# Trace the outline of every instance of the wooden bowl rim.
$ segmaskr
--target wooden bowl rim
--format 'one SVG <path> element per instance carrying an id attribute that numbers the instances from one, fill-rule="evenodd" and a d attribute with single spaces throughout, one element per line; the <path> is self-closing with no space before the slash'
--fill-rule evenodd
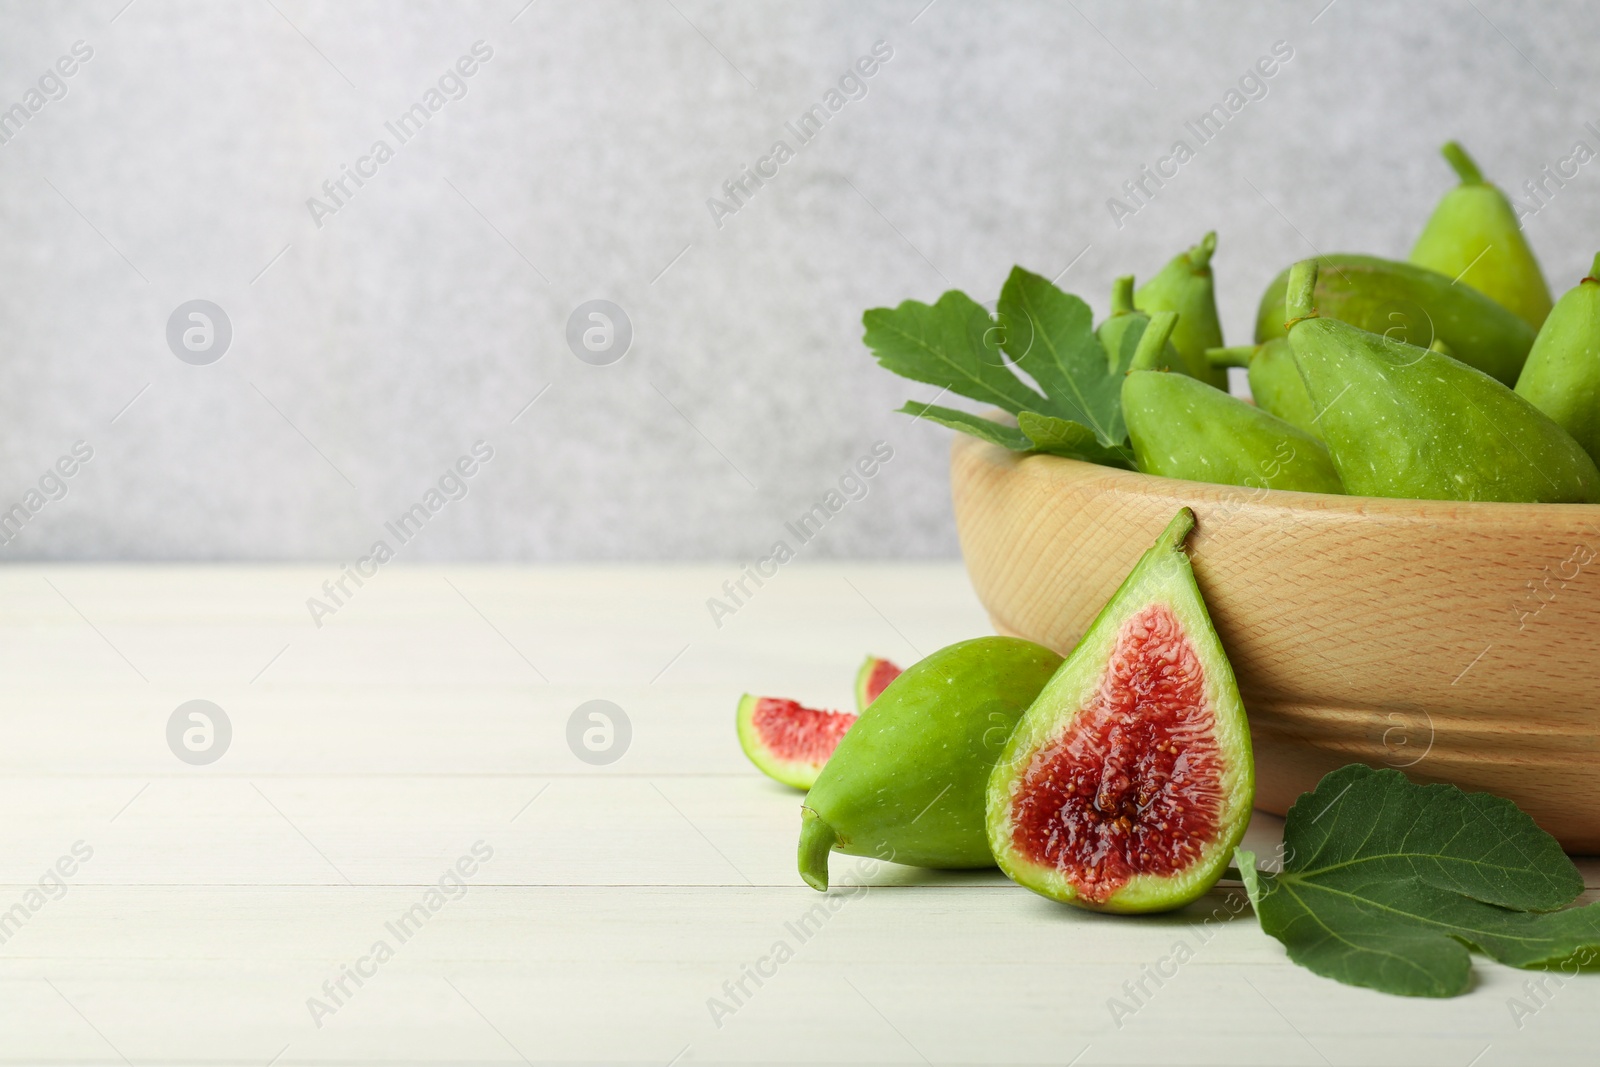
<path id="1" fill-rule="evenodd" d="M 1074 483 L 1092 482 L 1107 490 L 1237 507 L 1241 504 L 1281 510 L 1313 512 L 1359 520 L 1392 519 L 1474 523 L 1490 526 L 1529 524 L 1543 526 L 1565 519 L 1581 519 L 1600 525 L 1600 504 L 1466 501 L 1376 497 L 1275 490 L 1207 482 L 1190 481 L 1142 473 L 1044 453 L 1017 452 L 958 432 L 952 446 L 952 461 L 975 460 L 993 466 L 1019 469 L 1028 463 L 1041 476 L 1062 475 Z"/>

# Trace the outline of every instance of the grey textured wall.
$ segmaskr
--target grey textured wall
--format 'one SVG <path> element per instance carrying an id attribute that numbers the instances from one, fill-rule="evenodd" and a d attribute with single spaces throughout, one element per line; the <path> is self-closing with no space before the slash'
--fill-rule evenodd
<path id="1" fill-rule="evenodd" d="M 23 104 L 0 154 L 0 509 L 58 485 L 0 558 L 354 558 L 481 439 L 494 453 L 403 552 L 415 559 L 751 558 L 880 439 L 894 456 L 806 551 L 818 555 L 939 556 L 956 552 L 944 475 L 948 433 L 889 413 L 905 398 L 931 396 L 876 369 L 859 342 L 862 309 L 957 287 L 990 301 L 1014 261 L 1054 276 L 1101 308 L 1114 273 L 1147 273 L 1210 226 L 1221 231 L 1217 270 L 1231 338 L 1244 340 L 1257 292 L 1277 268 L 1318 248 L 1401 255 L 1450 177 L 1435 148 L 1455 135 L 1511 190 L 1565 156 L 1600 118 L 1599 12 L 1593 4 L 1303 2 L 1263 4 L 715 2 L 270 3 L 102 1 L 0 7 L 0 107 Z M 718 226 L 706 201 L 778 139 L 880 40 L 893 55 L 772 180 Z M 1591 163 L 1526 224 L 1558 289 L 1578 279 L 1600 241 L 1600 163 Z M 625 358 L 604 367 L 579 361 L 565 340 L 572 309 L 597 297 L 623 307 L 635 333 Z M 168 317 L 193 298 L 222 307 L 233 336 L 220 360 L 191 366 L 168 348 Z M 1199 146 L 1182 123 L 1217 102 L 1280 40 L 1294 53 L 1212 141 Z M 1106 201 L 1183 137 L 1198 150 L 1177 176 L 1118 228 Z M 491 54 L 468 79 L 447 78 L 424 127 L 404 144 L 387 128 L 478 43 Z M 81 439 L 94 455 L 58 484 L 46 472 Z M 373 175 L 334 203 L 321 186 L 358 164 Z M 48 72 L 81 41 L 93 54 L 59 82 Z M 360 163 L 381 138 L 394 158 Z"/>

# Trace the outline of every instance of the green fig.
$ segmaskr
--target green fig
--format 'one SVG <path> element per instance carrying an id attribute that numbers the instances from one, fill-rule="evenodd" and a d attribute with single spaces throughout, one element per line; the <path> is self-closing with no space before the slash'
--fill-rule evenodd
<path id="1" fill-rule="evenodd" d="M 1374 334 L 1335 319 L 1320 316 L 1313 303 L 1319 265 L 1310 259 L 1291 268 L 1287 292 L 1290 343 L 1333 461 L 1348 494 L 1423 499 L 1541 502 L 1600 502 L 1600 469 L 1570 435 L 1530 402 L 1487 375 L 1445 355 Z"/>
<path id="2" fill-rule="evenodd" d="M 1589 274 L 1560 298 L 1541 328 L 1516 386 L 1516 392 L 1557 422 L 1600 464 L 1600 255 L 1596 256 Z"/>
<path id="3" fill-rule="evenodd" d="M 1340 494 L 1344 491 L 1326 448 L 1314 437 L 1266 411 L 1200 381 L 1176 374 L 1134 369 L 1125 378 L 1121 392 L 1124 416 L 1140 471 L 1150 474 L 1195 481 L 1281 490 Z"/>
<path id="4" fill-rule="evenodd" d="M 1275 338 L 1259 345 L 1209 349 L 1206 355 L 1215 367 L 1240 366 L 1247 368 L 1250 391 L 1257 406 L 1320 440 L 1321 434 L 1315 420 L 1315 413 L 1286 338 Z"/>
<path id="5" fill-rule="evenodd" d="M 1096 328 L 1096 334 L 1107 354 L 1109 365 L 1114 374 L 1126 371 L 1132 363 L 1146 329 L 1152 317 L 1133 306 L 1134 278 L 1130 275 L 1115 279 L 1112 287 L 1110 316 Z M 1184 370 L 1186 366 L 1181 356 L 1171 344 L 1170 339 L 1160 347 L 1153 359 L 1147 354 L 1144 361 L 1151 364 L 1150 369 L 1167 369 Z"/>
<path id="6" fill-rule="evenodd" d="M 1003 871 L 1019 884 L 1052 899 L 1096 910 L 1127 913 L 1169 910 L 1193 902 L 1219 880 L 1248 824 L 1254 797 L 1254 772 L 1249 725 L 1230 663 L 1212 624 L 1182 543 L 1194 525 L 1193 512 L 1184 507 L 1141 559 L 1022 718 L 990 776 L 986 797 L 989 844 Z"/>
<path id="7" fill-rule="evenodd" d="M 1410 263 L 1439 272 L 1476 289 L 1516 314 L 1537 331 L 1552 308 L 1552 297 L 1541 268 L 1521 230 L 1516 211 L 1502 191 L 1484 179 L 1475 162 L 1457 142 L 1451 141 L 1440 150 L 1460 179 L 1460 185 L 1445 194 L 1426 223 L 1409 256 Z"/>
<path id="8" fill-rule="evenodd" d="M 1216 305 L 1213 275 L 1210 263 L 1216 247 L 1216 232 L 1211 230 L 1196 245 L 1174 257 L 1154 276 L 1135 291 L 1133 301 L 1137 308 L 1146 312 L 1171 311 L 1180 315 L 1172 340 L 1173 346 L 1183 361 L 1185 372 L 1220 389 L 1227 389 L 1226 369 L 1213 367 L 1205 357 L 1205 350 L 1223 345 L 1223 336 Z"/>
<path id="9" fill-rule="evenodd" d="M 1343 254 L 1321 257 L 1315 302 L 1320 314 L 1396 340 L 1426 347 L 1442 338 L 1456 359 L 1510 386 L 1514 384 L 1533 341 L 1535 330 L 1516 315 L 1474 289 L 1453 283 L 1452 277 L 1413 265 L 1367 256 Z M 1256 326 L 1256 341 L 1261 342 L 1286 335 L 1285 289 L 1288 271 L 1284 271 L 1271 283 L 1261 299 Z"/>
<path id="10" fill-rule="evenodd" d="M 1061 662 L 1061 657 L 1047 648 L 1017 638 L 987 637 L 954 644 L 921 660 L 895 679 L 842 737 L 805 798 L 798 852 L 798 868 L 806 883 L 822 891 L 828 887 L 828 856 L 834 851 L 933 868 L 969 868 L 993 866 L 984 824 L 984 793 L 991 768 L 1016 723 Z"/>

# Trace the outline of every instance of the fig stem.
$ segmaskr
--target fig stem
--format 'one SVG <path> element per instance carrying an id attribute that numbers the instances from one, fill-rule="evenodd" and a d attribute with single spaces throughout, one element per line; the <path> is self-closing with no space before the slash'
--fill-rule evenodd
<path id="1" fill-rule="evenodd" d="M 1298 262 L 1291 267 L 1286 286 L 1286 303 L 1287 325 L 1291 325 L 1299 320 L 1315 316 L 1314 295 L 1319 266 L 1314 258 Z"/>
<path id="2" fill-rule="evenodd" d="M 1462 146 L 1457 141 L 1451 141 L 1442 146 L 1441 153 L 1464 184 L 1482 184 L 1484 180 L 1481 172 L 1475 162 Z"/>
<path id="3" fill-rule="evenodd" d="M 1192 270 L 1197 274 L 1209 272 L 1210 262 L 1216 249 L 1217 237 L 1215 230 L 1206 233 L 1199 243 L 1188 251 L 1189 262 Z"/>
<path id="4" fill-rule="evenodd" d="M 1111 293 L 1111 317 L 1132 313 L 1136 310 L 1134 303 L 1134 275 L 1127 275 L 1116 278 L 1113 282 Z"/>
<path id="5" fill-rule="evenodd" d="M 1184 542 L 1195 525 L 1195 514 L 1189 507 L 1185 506 L 1180 508 L 1157 540 L 1157 546 L 1166 548 L 1172 551 L 1182 551 Z"/>
<path id="6" fill-rule="evenodd" d="M 1600 253 L 1597 253 L 1588 276 L 1581 280 L 1584 281 L 1600 283 Z"/>
<path id="7" fill-rule="evenodd" d="M 798 849 L 798 866 L 800 874 L 807 884 L 819 891 L 826 892 L 829 884 L 829 856 L 838 839 L 838 833 L 813 809 L 802 806 L 802 824 Z"/>
<path id="8" fill-rule="evenodd" d="M 1139 340 L 1129 365 L 1130 370 L 1155 369 L 1159 364 L 1178 320 L 1178 312 L 1162 311 L 1152 315 Z"/>
<path id="9" fill-rule="evenodd" d="M 1205 355 L 1209 363 L 1214 367 L 1248 367 L 1252 358 L 1259 346 L 1246 346 L 1207 348 Z"/>

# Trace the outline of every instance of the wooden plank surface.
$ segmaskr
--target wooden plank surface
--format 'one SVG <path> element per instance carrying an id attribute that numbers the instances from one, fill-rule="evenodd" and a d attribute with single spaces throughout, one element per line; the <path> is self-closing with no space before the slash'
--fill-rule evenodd
<path id="1" fill-rule="evenodd" d="M 858 660 L 869 650 L 903 662 L 988 628 L 959 565 L 793 565 L 785 568 L 717 627 L 705 605 L 737 567 L 385 568 L 316 627 L 305 605 L 336 567 L 12 567 L 0 572 L 5 739 L 0 760 L 0 917 L 20 902 L 24 917 L 0 934 L 0 1063 L 150 1063 L 309 1064 L 586 1062 L 1440 1064 L 1583 1062 L 1592 1057 L 1600 975 L 1526 992 L 1529 975 L 1479 960 L 1471 994 L 1439 1003 L 1387 997 L 1326 982 L 1288 963 L 1227 888 L 1177 916 L 1123 920 L 1054 906 L 990 873 L 941 874 L 898 867 L 835 867 L 844 890 L 824 899 L 800 884 L 792 866 L 797 798 L 747 766 L 732 734 L 733 703 L 744 688 L 844 706 Z M 168 717 L 194 698 L 221 706 L 233 727 L 228 751 L 209 765 L 185 764 L 167 746 Z M 568 717 L 590 699 L 614 701 L 632 725 L 627 751 L 603 767 L 581 761 L 567 743 Z M 1151 979 L 1181 940 L 1195 953 L 1171 978 Z M 1270 852 L 1280 823 L 1260 816 L 1250 843 Z M 77 845 L 72 875 L 46 876 Z M 1537 1009 L 1518 1022 L 1510 998 Z"/>

